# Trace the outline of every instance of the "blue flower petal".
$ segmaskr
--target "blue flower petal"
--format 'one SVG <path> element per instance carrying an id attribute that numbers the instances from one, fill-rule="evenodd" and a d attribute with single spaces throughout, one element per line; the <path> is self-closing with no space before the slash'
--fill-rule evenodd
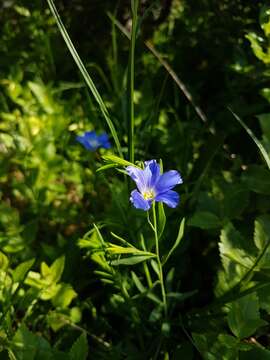
<path id="1" fill-rule="evenodd" d="M 84 135 L 82 136 L 78 136 L 77 135 L 76 140 L 80 143 L 88 150 L 93 151 L 97 149 L 93 147 L 90 143 L 88 139 Z"/>
<path id="2" fill-rule="evenodd" d="M 86 131 L 83 136 L 89 140 L 95 140 L 97 139 L 97 135 L 95 131 Z"/>
<path id="3" fill-rule="evenodd" d="M 145 211 L 149 210 L 151 206 L 151 201 L 149 200 L 145 200 L 141 194 L 136 190 L 133 190 L 131 193 L 130 201 L 131 201 L 135 208 L 144 210 Z"/>
<path id="4" fill-rule="evenodd" d="M 144 170 L 137 168 L 133 166 L 129 166 L 126 168 L 126 172 L 127 170 L 129 176 L 134 180 L 138 188 L 141 192 L 144 192 L 146 188 L 146 182 Z"/>
<path id="5" fill-rule="evenodd" d="M 172 190 L 168 190 L 168 191 L 161 194 L 157 195 L 155 199 L 157 202 L 161 202 L 165 203 L 168 207 L 174 208 L 178 205 L 180 198 L 179 194 L 176 192 Z"/>
<path id="6" fill-rule="evenodd" d="M 156 160 L 151 160 L 149 161 L 145 161 L 145 170 L 148 169 L 150 170 L 151 174 L 148 173 L 147 180 L 147 187 L 151 189 L 154 187 L 158 180 L 160 176 L 160 166 L 161 165 L 157 164 Z"/>
<path id="7" fill-rule="evenodd" d="M 77 136 L 76 139 L 79 142 L 88 150 L 93 151 L 97 150 L 100 147 L 107 149 L 111 147 L 111 143 L 110 145 L 108 134 L 104 133 L 100 135 L 97 135 L 95 131 L 87 131 L 81 136 Z"/>
<path id="8" fill-rule="evenodd" d="M 99 146 L 104 148 L 107 149 L 111 148 L 111 146 L 108 135 L 106 133 L 102 133 L 102 134 L 98 136 L 98 140 L 100 145 Z"/>
<path id="9" fill-rule="evenodd" d="M 171 171 L 166 172 L 160 176 L 160 177 L 157 183 L 156 184 L 155 189 L 158 195 L 159 194 L 166 192 L 171 189 L 175 186 L 183 183 L 183 181 L 178 171 L 174 170 L 169 170 Z"/>

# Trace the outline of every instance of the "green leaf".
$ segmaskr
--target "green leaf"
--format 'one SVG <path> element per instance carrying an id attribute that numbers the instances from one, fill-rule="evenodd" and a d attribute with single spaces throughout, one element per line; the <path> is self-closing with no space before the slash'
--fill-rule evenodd
<path id="1" fill-rule="evenodd" d="M 158 224 L 158 238 L 160 239 L 164 231 L 166 224 L 166 217 L 163 204 L 164 203 L 160 202 L 158 204 L 158 220 L 157 218 Z"/>
<path id="2" fill-rule="evenodd" d="M 262 40 L 260 36 L 253 32 L 251 32 L 247 34 L 246 37 L 250 42 L 251 47 L 255 56 L 260 60 L 264 62 L 265 64 L 269 64 L 270 62 L 270 54 L 264 51 L 261 45 L 262 45 Z"/>
<path id="3" fill-rule="evenodd" d="M 172 254 L 179 245 L 182 239 L 184 234 L 185 224 L 185 218 L 183 218 L 180 224 L 179 228 L 178 235 L 174 244 L 165 258 L 164 262 L 163 260 L 163 266 L 166 263 Z"/>
<path id="4" fill-rule="evenodd" d="M 35 259 L 31 259 L 20 264 L 14 269 L 12 273 L 14 283 L 15 282 L 23 282 L 27 274 L 33 265 L 35 261 Z"/>
<path id="5" fill-rule="evenodd" d="M 122 237 L 112 232 L 111 231 L 111 235 L 116 239 L 123 244 L 124 244 L 128 247 L 135 248 L 135 247 Z"/>
<path id="6" fill-rule="evenodd" d="M 228 315 L 228 324 L 231 330 L 235 336 L 241 339 L 248 337 L 254 334 L 258 328 L 264 325 L 267 325 L 267 322 L 263 321 L 260 317 L 259 308 L 259 303 L 257 295 L 253 293 L 239 299 L 231 303 L 230 308 Z"/>
<path id="7" fill-rule="evenodd" d="M 219 248 L 220 255 L 224 271 L 218 271 L 217 275 L 217 279 L 218 279 L 215 291 L 217 296 L 221 296 L 231 289 L 235 286 L 239 286 L 240 282 L 253 267 L 257 258 L 257 251 L 235 228 L 232 223 L 227 223 L 227 225 L 222 229 L 220 237 Z"/>
<path id="8" fill-rule="evenodd" d="M 103 155 L 102 158 L 106 161 L 110 162 L 119 166 L 125 166 L 123 167 L 131 166 L 136 167 L 140 169 L 142 169 L 141 168 L 132 163 L 121 158 L 115 155 L 110 154 L 108 155 Z"/>
<path id="9" fill-rule="evenodd" d="M 42 273 L 42 274 L 45 278 L 49 278 L 50 282 L 55 283 L 56 283 L 60 280 L 64 269 L 65 263 L 65 256 L 61 256 L 54 261 L 50 268 L 50 269 L 49 273 L 46 273 L 46 275 Z"/>
<path id="10" fill-rule="evenodd" d="M 8 266 L 9 266 L 9 262 L 8 258 L 4 253 L 0 251 L 0 269 L 3 270 L 7 270 Z"/>
<path id="11" fill-rule="evenodd" d="M 246 350 L 240 353 L 240 355 L 239 360 L 270 360 L 270 351 L 264 348 L 255 345 L 251 345 L 251 344 L 249 345 L 250 349 L 249 351 Z"/>
<path id="12" fill-rule="evenodd" d="M 36 337 L 28 330 L 24 324 L 17 330 L 17 331 L 12 341 L 12 343 L 14 350 L 15 357 L 22 360 L 34 360 L 37 352 L 37 346 Z"/>
<path id="13" fill-rule="evenodd" d="M 157 261 L 156 262 L 153 258 L 150 262 L 153 269 L 159 278 L 160 273 L 159 268 Z"/>
<path id="14" fill-rule="evenodd" d="M 25 7 L 16 5 L 14 5 L 14 10 L 20 15 L 26 17 L 30 17 L 31 15 L 30 11 Z"/>
<path id="15" fill-rule="evenodd" d="M 265 167 L 257 165 L 251 165 L 242 175 L 242 180 L 245 186 L 250 190 L 260 194 L 269 195 L 270 193 L 270 172 Z"/>
<path id="16" fill-rule="evenodd" d="M 42 278 L 43 277 L 45 278 L 50 275 L 50 267 L 44 262 L 42 262 L 40 267 L 41 269 Z"/>
<path id="17" fill-rule="evenodd" d="M 139 263 L 150 259 L 154 257 L 156 255 L 136 255 L 132 256 L 115 260 L 113 260 L 109 263 L 113 266 L 124 265 L 134 265 Z"/>
<path id="18" fill-rule="evenodd" d="M 257 115 L 257 117 L 259 120 L 262 131 L 264 136 L 270 140 L 270 113 L 265 113 L 267 114 L 263 114 Z"/>
<path id="19" fill-rule="evenodd" d="M 259 19 L 260 21 L 260 25 L 263 30 L 265 34 L 265 36 L 269 37 L 270 33 L 270 9 L 269 4 L 266 4 L 260 8 L 260 14 Z"/>
<path id="20" fill-rule="evenodd" d="M 259 255 L 256 262 L 256 268 L 270 269 L 270 216 L 268 215 L 263 215 L 256 219 L 255 224 L 254 237 L 254 241 L 256 246 L 259 250 Z"/>
<path id="21" fill-rule="evenodd" d="M 221 222 L 219 218 L 214 214 L 206 211 L 197 211 L 188 222 L 188 225 L 201 228 L 202 229 L 213 229 L 218 228 L 221 226 Z"/>
<path id="22" fill-rule="evenodd" d="M 167 297 L 173 299 L 177 300 L 178 303 L 184 301 L 189 298 L 193 296 L 198 293 L 198 290 L 194 290 L 192 291 L 191 291 L 183 293 L 175 292 L 171 292 L 167 293 Z"/>
<path id="23" fill-rule="evenodd" d="M 17 360 L 33 360 L 37 359 L 42 360 L 52 359 L 51 356 L 51 351 L 50 346 L 46 340 L 36 335 L 29 331 L 25 324 L 22 324 L 15 334 L 12 340 L 11 347 Z"/>
<path id="24" fill-rule="evenodd" d="M 48 300 L 53 299 L 57 294 L 60 290 L 61 289 L 61 285 L 53 282 L 49 285 L 42 286 L 42 289 L 39 295 L 41 299 L 45 301 Z"/>
<path id="25" fill-rule="evenodd" d="M 100 231 L 98 226 L 95 224 L 93 224 L 97 237 L 97 238 L 101 244 L 101 245 L 105 246 L 105 242 L 103 237 Z"/>
<path id="26" fill-rule="evenodd" d="M 269 315 L 270 311 L 270 282 L 269 285 L 257 290 L 257 294 L 259 299 L 260 308 L 265 310 Z"/>
<path id="27" fill-rule="evenodd" d="M 224 216 L 230 219 L 232 219 L 239 216 L 248 205 L 249 203 L 249 191 L 241 184 L 232 184 L 234 185 L 228 187 L 224 194 L 223 206 L 224 208 Z"/>
<path id="28" fill-rule="evenodd" d="M 126 254 L 132 254 L 143 255 L 152 256 L 156 256 L 156 255 L 150 252 L 146 252 L 138 249 L 134 247 L 123 247 L 109 243 L 110 246 L 106 248 L 106 251 L 110 252 L 110 253 L 115 255 Z"/>
<path id="29" fill-rule="evenodd" d="M 147 290 L 142 283 L 136 274 L 132 271 L 131 272 L 132 279 L 137 288 L 140 292 L 141 293 L 143 293 L 147 291 Z"/>
<path id="30" fill-rule="evenodd" d="M 74 343 L 71 348 L 69 353 L 71 360 L 86 360 L 88 355 L 88 345 L 87 338 L 85 333 L 82 333 Z"/>
<path id="31" fill-rule="evenodd" d="M 36 83 L 29 81 L 28 84 L 29 87 L 36 97 L 38 101 L 43 109 L 43 110 L 49 114 L 51 114 L 54 112 L 54 108 L 52 100 L 49 96 L 46 88 L 45 85 Z"/>
<path id="32" fill-rule="evenodd" d="M 230 222 L 221 231 L 219 247 L 220 253 L 225 271 L 229 274 L 232 269 L 230 265 L 226 260 L 227 259 L 235 262 L 236 264 L 241 265 L 246 269 L 248 269 L 252 267 L 255 261 L 255 257 L 250 253 L 250 249 L 244 248 L 243 243 L 244 245 L 244 240 L 240 233 L 239 233 Z"/>
<path id="33" fill-rule="evenodd" d="M 269 240 L 270 236 L 270 216 L 268 215 L 262 215 L 256 219 L 255 223 L 254 238 L 254 242 L 256 246 L 259 250 L 263 250 Z"/>
<path id="34" fill-rule="evenodd" d="M 219 334 L 218 337 L 216 333 L 211 333 L 201 334 L 193 333 L 192 336 L 197 349 L 198 349 L 201 354 L 203 359 L 208 360 L 215 360 L 219 359 L 226 360 L 234 360 L 238 359 L 239 342 L 235 337 L 225 334 Z"/>
<path id="35" fill-rule="evenodd" d="M 65 284 L 63 283 L 54 297 L 53 296 L 52 302 L 55 307 L 65 308 L 69 306 L 71 302 L 77 295 L 77 293 L 75 292 L 70 284 Z"/>

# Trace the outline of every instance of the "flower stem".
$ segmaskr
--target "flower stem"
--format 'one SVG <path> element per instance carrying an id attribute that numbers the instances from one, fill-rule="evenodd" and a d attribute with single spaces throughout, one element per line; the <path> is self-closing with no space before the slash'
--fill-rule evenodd
<path id="1" fill-rule="evenodd" d="M 155 236 L 155 240 L 156 250 L 157 259 L 159 271 L 159 277 L 161 288 L 163 302 L 165 317 L 167 317 L 167 303 L 165 287 L 164 283 L 163 272 L 162 264 L 160 258 L 159 250 L 159 246 L 158 231 L 157 227 L 156 208 L 155 203 L 154 201 L 152 206 L 153 214 L 153 228 Z"/>

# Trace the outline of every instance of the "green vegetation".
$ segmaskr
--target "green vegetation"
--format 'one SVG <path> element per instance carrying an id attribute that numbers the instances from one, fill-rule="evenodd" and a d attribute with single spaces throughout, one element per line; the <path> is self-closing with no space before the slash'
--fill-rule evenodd
<path id="1" fill-rule="evenodd" d="M 229 360 L 270 359 L 269 321 L 270 305 L 270 7 L 262 1 L 158 0 L 84 1 L 46 0 L 3 0 L 0 4 L 1 42 L 0 71 L 0 360 L 82 360 L 86 359 L 173 360 Z M 176 179 L 173 185 L 162 192 L 154 181 L 143 188 L 134 175 L 149 171 L 146 161 L 156 159 L 163 174 L 172 169 L 181 174 L 183 183 Z M 76 137 L 95 131 L 87 150 Z M 174 190 L 181 196 L 177 207 L 177 197 L 160 200 L 159 195 Z M 137 186 L 140 199 L 130 201 L 130 194 Z M 111 147 L 105 146 L 104 131 L 109 136 Z M 148 211 L 137 209 L 140 200 L 141 207 L 150 206 Z M 156 178 L 151 167 L 151 180 Z"/>

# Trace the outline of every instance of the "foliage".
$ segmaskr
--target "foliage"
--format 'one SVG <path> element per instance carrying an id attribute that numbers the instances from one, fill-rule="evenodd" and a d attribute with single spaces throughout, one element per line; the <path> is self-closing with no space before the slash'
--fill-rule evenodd
<path id="1" fill-rule="evenodd" d="M 263 1 L 242 1 L 154 1 L 87 2 L 76 0 L 72 6 L 63 0 L 43 2 L 3 0 L 0 6 L 1 37 L 0 82 L 0 358 L 7 359 L 171 359 L 269 359 L 270 269 L 270 112 L 269 63 L 270 9 Z M 127 175 L 126 166 L 143 169 L 144 160 L 157 159 L 163 172 L 176 168 L 183 176 L 183 185 L 176 189 L 182 198 L 176 210 L 154 202 L 149 213 L 134 209 L 129 202 L 130 192 L 136 187 Z M 89 152 L 75 140 L 86 131 L 109 134 L 112 148 Z"/>

